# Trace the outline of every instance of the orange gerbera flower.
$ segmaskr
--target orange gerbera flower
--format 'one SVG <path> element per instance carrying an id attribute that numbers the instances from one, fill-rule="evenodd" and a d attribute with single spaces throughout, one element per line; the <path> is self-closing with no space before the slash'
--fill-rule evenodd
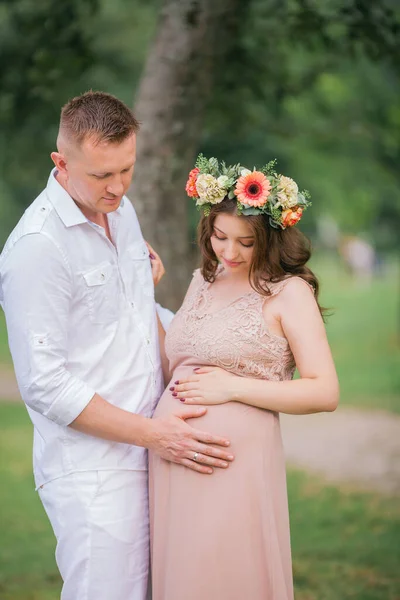
<path id="1" fill-rule="evenodd" d="M 185 188 L 188 195 L 190 197 L 198 198 L 200 196 L 199 195 L 196 188 L 196 183 L 198 175 L 200 171 L 198 168 L 195 168 L 190 171 L 188 180 Z"/>
<path id="2" fill-rule="evenodd" d="M 254 171 L 240 177 L 237 182 L 234 194 L 235 193 L 241 203 L 254 207 L 260 207 L 265 205 L 271 190 L 271 183 L 263 173 L 256 171 Z"/>

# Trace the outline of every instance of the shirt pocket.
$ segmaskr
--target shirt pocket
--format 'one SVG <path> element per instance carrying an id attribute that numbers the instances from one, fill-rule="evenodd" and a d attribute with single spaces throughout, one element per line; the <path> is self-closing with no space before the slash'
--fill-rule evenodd
<path id="1" fill-rule="evenodd" d="M 126 255 L 127 267 L 129 275 L 129 280 L 131 288 L 130 292 L 134 295 L 139 289 L 148 297 L 154 298 L 154 286 L 148 248 L 143 241 L 137 242 L 129 246 L 126 251 Z"/>
<path id="2" fill-rule="evenodd" d="M 88 308 L 90 320 L 94 323 L 99 324 L 106 324 L 118 320 L 119 314 L 119 301 L 118 280 L 116 270 L 111 263 L 105 262 L 90 270 L 82 273 L 84 281 L 84 295 Z"/>

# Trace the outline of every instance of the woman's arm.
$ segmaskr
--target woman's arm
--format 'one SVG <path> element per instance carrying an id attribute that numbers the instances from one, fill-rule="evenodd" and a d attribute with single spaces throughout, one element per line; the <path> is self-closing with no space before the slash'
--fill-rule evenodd
<path id="1" fill-rule="evenodd" d="M 293 414 L 304 414 L 336 410 L 339 398 L 339 385 L 324 326 L 319 310 L 311 291 L 303 282 L 294 277 L 280 293 L 276 307 L 284 334 L 290 344 L 301 379 L 290 381 L 271 381 L 240 377 L 218 368 L 206 368 L 198 369 L 193 377 L 181 381 L 175 387 L 176 397 L 188 404 L 216 404 L 232 401 L 238 401 L 265 409 Z"/>

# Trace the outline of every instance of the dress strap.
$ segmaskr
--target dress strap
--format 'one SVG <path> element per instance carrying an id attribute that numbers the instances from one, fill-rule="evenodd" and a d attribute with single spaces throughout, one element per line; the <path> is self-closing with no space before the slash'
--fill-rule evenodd
<path id="1" fill-rule="evenodd" d="M 197 281 L 199 282 L 204 279 L 203 278 L 201 274 L 201 270 L 202 269 L 198 268 L 194 270 L 192 276 L 194 281 Z"/>
<path id="2" fill-rule="evenodd" d="M 279 294 L 286 286 L 290 280 L 295 279 L 302 281 L 312 292 L 314 296 L 315 295 L 315 291 L 312 285 L 307 282 L 306 280 L 299 276 L 288 276 L 288 277 L 278 282 L 274 283 L 270 286 L 271 296 L 275 296 Z"/>

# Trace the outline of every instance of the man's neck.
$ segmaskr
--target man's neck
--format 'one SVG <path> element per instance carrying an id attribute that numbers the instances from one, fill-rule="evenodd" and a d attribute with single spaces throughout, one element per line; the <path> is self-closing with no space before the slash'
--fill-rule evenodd
<path id="1" fill-rule="evenodd" d="M 109 225 L 108 218 L 106 214 L 89 211 L 88 212 L 85 208 L 79 207 L 82 212 L 87 219 L 93 223 L 103 228 L 108 239 L 113 243 L 111 236 Z"/>

